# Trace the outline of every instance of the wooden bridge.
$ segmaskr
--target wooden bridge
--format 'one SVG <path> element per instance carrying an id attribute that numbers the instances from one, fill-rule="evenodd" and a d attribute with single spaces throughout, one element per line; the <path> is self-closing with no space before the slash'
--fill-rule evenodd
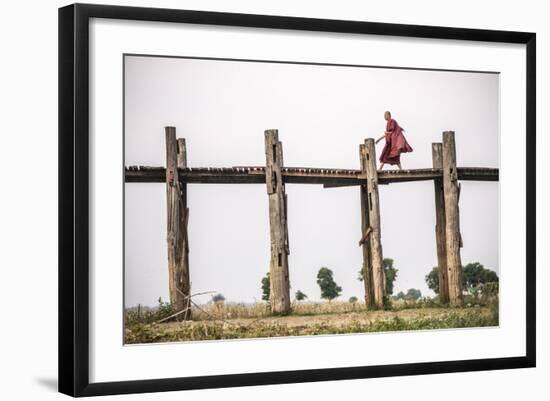
<path id="1" fill-rule="evenodd" d="M 201 183 L 224 184 L 228 183 L 251 184 L 265 183 L 266 166 L 237 166 L 235 167 L 204 167 L 182 168 L 178 169 L 179 178 L 183 183 Z M 322 184 L 327 187 L 336 186 L 344 186 L 365 185 L 368 177 L 359 170 L 301 167 L 281 167 L 284 183 L 307 184 Z M 443 169 L 430 168 L 426 169 L 390 170 L 378 171 L 378 184 L 387 184 L 399 182 L 421 181 L 439 179 L 443 177 Z M 166 171 L 165 167 L 129 166 L 125 170 L 126 182 L 164 183 L 166 179 Z M 457 168 L 458 174 L 458 179 L 474 181 L 498 181 L 499 170 L 495 168 L 465 167 L 467 168 Z"/>
<path id="2" fill-rule="evenodd" d="M 441 302 L 462 305 L 462 266 L 460 256 L 462 241 L 459 224 L 459 211 L 460 181 L 499 181 L 499 172 L 498 168 L 468 167 L 457 167 L 454 131 L 443 132 L 443 142 L 432 144 L 432 168 L 418 169 L 377 171 L 376 164 L 375 144 L 373 138 L 369 138 L 359 145 L 360 169 L 346 169 L 299 167 L 287 167 L 283 165 L 282 143 L 278 140 L 278 130 L 265 130 L 265 144 L 266 166 L 202 167 L 188 167 L 185 138 L 176 138 L 176 127 L 166 127 L 166 167 L 125 166 L 125 183 L 165 183 L 167 192 L 168 254 L 170 299 L 177 311 L 184 312 L 180 317 L 187 318 L 191 316 L 191 300 L 187 232 L 189 209 L 187 205 L 187 183 L 216 184 L 266 184 L 269 203 L 271 250 L 270 275 L 270 304 L 273 313 L 285 314 L 290 311 L 290 286 L 288 261 L 289 249 L 285 184 L 320 184 L 327 188 L 350 186 L 358 186 L 360 190 L 362 231 L 359 243 L 363 253 L 363 274 L 365 289 L 365 301 L 368 306 L 382 308 L 386 294 L 380 227 L 379 185 L 404 182 L 434 180 L 436 226 L 436 239 L 439 274 L 439 294 Z"/>

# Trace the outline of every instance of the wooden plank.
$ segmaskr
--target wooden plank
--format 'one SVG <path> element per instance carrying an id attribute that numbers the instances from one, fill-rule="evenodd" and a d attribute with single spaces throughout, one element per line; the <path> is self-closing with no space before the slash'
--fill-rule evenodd
<path id="1" fill-rule="evenodd" d="M 369 211 L 369 222 L 372 232 L 369 237 L 370 239 L 370 248 L 375 306 L 381 309 L 384 305 L 385 289 L 382 246 L 381 241 L 380 211 L 378 187 L 378 176 L 376 166 L 376 157 L 374 139 L 368 137 L 365 141 L 365 149 L 367 181 L 367 192 Z"/>
<path id="2" fill-rule="evenodd" d="M 360 185 L 360 198 L 361 220 L 361 233 L 362 237 L 359 243 L 362 248 L 363 263 L 362 264 L 362 273 L 364 288 L 364 297 L 366 306 L 370 308 L 375 306 L 374 297 L 373 274 L 371 256 L 371 248 L 370 235 L 372 231 L 369 220 L 368 189 L 367 185 Z M 365 144 L 360 144 L 359 149 L 361 171 L 367 174 L 367 150 Z"/>
<path id="3" fill-rule="evenodd" d="M 272 314 L 288 314 L 290 310 L 290 293 L 288 259 L 288 236 L 285 186 L 282 175 L 281 169 L 283 162 L 282 144 L 278 139 L 278 130 L 265 130 L 265 149 L 266 161 L 265 178 L 269 204 L 270 242 L 271 255 L 270 262 L 270 303 Z"/>
<path id="4" fill-rule="evenodd" d="M 442 178 L 435 178 L 434 183 L 436 222 L 435 230 L 436 236 L 436 244 L 438 264 L 439 294 L 439 298 L 441 303 L 445 304 L 449 302 L 449 292 L 448 281 L 447 264 L 445 226 L 445 203 L 443 189 L 443 182 Z M 432 143 L 432 161 L 434 169 L 442 169 L 443 163 L 442 159 L 443 157 L 442 143 Z"/>
<path id="5" fill-rule="evenodd" d="M 445 208 L 445 221 L 446 249 L 449 289 L 449 300 L 452 305 L 460 306 L 463 305 L 462 279 L 462 265 L 460 251 L 460 235 L 458 201 L 458 174 L 456 166 L 456 153 L 454 131 L 445 131 L 443 134 L 443 155 L 442 159 L 443 169 L 443 177 Z"/>

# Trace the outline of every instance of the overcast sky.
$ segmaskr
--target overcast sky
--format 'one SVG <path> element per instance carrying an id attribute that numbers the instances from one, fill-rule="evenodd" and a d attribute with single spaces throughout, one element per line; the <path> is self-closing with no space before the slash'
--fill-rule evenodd
<path id="1" fill-rule="evenodd" d="M 380 137 L 385 127 L 383 112 L 387 109 L 405 130 L 405 136 L 415 151 L 401 156 L 403 168 L 431 168 L 431 142 L 441 142 L 442 131 L 455 130 L 458 166 L 499 167 L 499 75 L 495 74 L 308 65 L 127 56 L 125 60 L 125 165 L 165 166 L 165 125 L 177 127 L 177 137 L 186 137 L 189 167 L 265 165 L 263 130 L 277 128 L 282 142 L 285 166 L 359 168 L 359 145 L 366 137 Z M 188 184 L 190 265 L 192 292 L 215 291 L 224 294 L 228 301 L 250 302 L 261 300 L 260 280 L 268 270 L 270 256 L 267 195 L 265 184 Z M 333 269 L 335 280 L 344 288 L 340 300 L 355 296 L 363 300 L 363 284 L 356 279 L 362 264 L 359 194 L 358 187 L 324 189 L 321 185 L 287 184 L 290 253 L 289 262 L 292 298 L 298 289 L 307 294 L 310 300 L 321 299 L 315 275 L 321 266 Z M 382 241 L 384 257 L 393 258 L 398 272 L 394 293 L 416 287 L 426 295 L 432 295 L 423 278 L 437 264 L 433 181 L 380 185 Z M 165 184 L 125 183 L 125 306 L 157 304 L 158 296 L 169 301 L 167 264 Z M 463 264 L 477 261 L 499 273 L 499 195 L 498 182 L 463 182 L 460 201 Z M 378 157 L 384 145 L 382 140 L 376 148 Z"/>

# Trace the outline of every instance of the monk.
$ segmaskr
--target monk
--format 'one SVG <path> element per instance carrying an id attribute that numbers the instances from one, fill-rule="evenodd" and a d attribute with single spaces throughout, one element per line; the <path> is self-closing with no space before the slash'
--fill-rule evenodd
<path id="1" fill-rule="evenodd" d="M 396 120 L 391 117 L 390 111 L 386 111 L 383 118 L 387 121 L 385 134 L 375 141 L 377 143 L 385 137 L 386 142 L 379 159 L 380 161 L 380 169 L 381 171 L 386 163 L 392 165 L 397 164 L 398 168 L 401 170 L 400 154 L 413 151 L 412 147 L 407 142 L 403 134 L 403 129 L 399 125 Z"/>

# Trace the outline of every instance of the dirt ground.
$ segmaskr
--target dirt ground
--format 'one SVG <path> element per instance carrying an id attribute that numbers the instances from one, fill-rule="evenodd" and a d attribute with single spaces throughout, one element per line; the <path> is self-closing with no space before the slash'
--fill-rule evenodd
<path id="1" fill-rule="evenodd" d="M 295 315 L 275 317 L 249 318 L 236 318 L 221 320 L 213 320 L 216 322 L 225 322 L 242 326 L 253 324 L 280 325 L 290 327 L 297 327 L 308 326 L 318 324 L 327 324 L 333 326 L 347 326 L 352 323 L 367 324 L 374 321 L 387 320 L 391 320 L 397 317 L 404 319 L 433 318 L 442 317 L 449 314 L 450 309 L 434 308 L 423 308 L 421 309 L 407 309 L 396 311 L 380 311 L 360 312 L 338 313 L 318 315 Z M 189 325 L 208 322 L 204 320 L 195 322 L 170 322 L 161 324 L 164 330 L 176 329 L 182 325 Z M 460 313 L 466 313 L 472 309 L 454 309 L 453 312 Z M 479 313 L 489 313 L 489 308 L 476 308 Z"/>

